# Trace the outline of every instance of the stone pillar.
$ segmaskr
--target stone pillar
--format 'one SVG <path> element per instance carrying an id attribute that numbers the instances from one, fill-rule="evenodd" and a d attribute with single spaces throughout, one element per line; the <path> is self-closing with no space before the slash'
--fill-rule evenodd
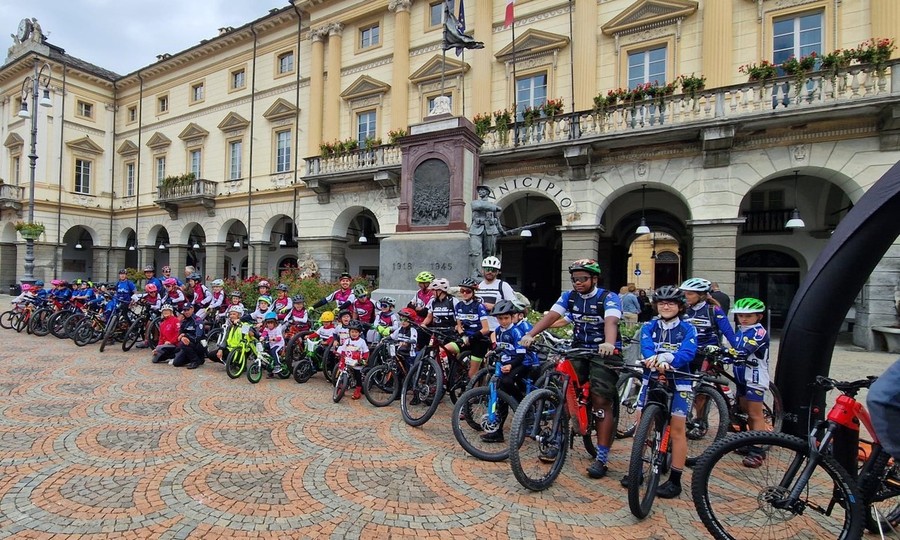
<path id="1" fill-rule="evenodd" d="M 345 252 L 347 241 L 346 237 L 338 237 L 326 236 L 324 237 L 307 237 L 298 239 L 298 251 L 303 254 L 308 253 L 318 265 L 320 277 L 322 281 L 335 281 L 342 272 L 347 270 L 347 261 Z"/>
<path id="2" fill-rule="evenodd" d="M 388 9 L 394 12 L 394 43 L 392 69 L 391 104 L 391 124 L 388 129 L 406 129 L 408 123 L 409 101 L 409 47 L 410 25 L 410 7 L 413 0 L 392 0 L 389 4 Z"/>
<path id="3" fill-rule="evenodd" d="M 85 275 L 95 279 L 101 276 L 104 281 L 115 281 L 117 278 L 117 272 L 122 267 L 113 267 L 109 262 L 107 248 L 103 246 L 95 246 L 90 247 L 90 259 L 89 264 L 92 266 L 86 270 Z"/>
<path id="4" fill-rule="evenodd" d="M 598 249 L 600 237 L 600 230 L 595 226 L 573 226 L 571 227 L 561 227 L 560 231 L 562 239 L 562 255 L 561 284 L 564 289 L 571 286 L 570 278 L 568 272 L 568 267 L 574 260 L 589 258 L 597 259 L 604 273 L 608 272 L 609 264 L 604 258 L 598 258 Z"/>
<path id="5" fill-rule="evenodd" d="M 334 23 L 328 26 L 329 41 L 328 46 L 328 59 L 326 89 L 323 106 L 324 111 L 323 122 L 323 139 L 327 141 L 335 140 L 340 138 L 340 123 L 339 113 L 340 109 L 342 34 L 344 26 L 339 23 Z M 318 147 L 314 153 L 318 155 Z"/>
<path id="6" fill-rule="evenodd" d="M 328 30 L 321 28 L 310 30 L 310 38 L 312 45 L 310 68 L 310 106 L 306 112 L 308 119 L 308 129 L 307 136 L 308 146 L 307 155 L 314 156 L 320 153 L 319 146 L 322 141 L 322 133 L 323 111 L 322 107 L 324 96 L 324 42 Z"/>
<path id="7" fill-rule="evenodd" d="M 574 48 L 574 88 L 575 103 L 566 108 L 567 111 L 590 109 L 593 105 L 593 97 L 597 95 L 598 37 L 599 24 L 598 19 L 598 2 L 594 0 L 576 0 L 573 18 L 573 42 L 568 45 Z"/>
<path id="8" fill-rule="evenodd" d="M 472 76 L 465 79 L 472 81 L 472 110 L 470 116 L 481 113 L 486 113 L 490 114 L 493 109 L 491 100 L 492 94 L 492 67 L 494 59 L 491 54 L 471 53 Z M 475 2 L 474 35 L 475 39 L 484 43 L 485 51 L 493 51 L 493 33 L 492 29 L 493 11 L 493 2 Z M 505 95 L 501 102 L 505 104 L 508 100 Z"/>
<path id="9" fill-rule="evenodd" d="M 206 259 L 206 267 L 204 271 L 208 281 L 219 278 L 224 279 L 231 275 L 231 269 L 224 269 L 224 262 L 226 243 L 211 243 L 207 242 L 205 245 Z"/>
<path id="10" fill-rule="evenodd" d="M 162 274 L 162 268 L 163 264 L 159 264 L 157 260 L 157 248 L 153 246 L 143 246 L 138 248 L 139 254 L 138 267 L 142 269 L 146 265 L 154 265 L 158 276 Z"/>
<path id="11" fill-rule="evenodd" d="M 711 88 L 732 84 L 734 77 L 732 61 L 734 23 L 733 18 L 733 2 L 727 1 L 723 2 L 704 2 L 702 10 L 702 38 L 703 44 L 702 67 L 701 72 L 707 79 L 706 87 Z"/>
<path id="12" fill-rule="evenodd" d="M 895 0 L 870 0 L 870 6 L 872 37 L 877 38 L 891 38 L 896 36 L 898 28 L 900 28 L 900 4 Z M 891 58 L 896 59 L 900 56 L 896 50 L 892 54 Z"/>
<path id="13" fill-rule="evenodd" d="M 251 241 L 250 243 L 251 261 L 250 272 L 260 276 L 269 276 L 269 265 L 268 267 L 270 242 L 266 241 Z"/>
<path id="14" fill-rule="evenodd" d="M 185 282 L 184 269 L 187 263 L 187 245 L 170 244 L 167 249 L 169 257 L 168 262 L 169 265 L 172 269 L 172 275 Z"/>
<path id="15" fill-rule="evenodd" d="M 854 304 L 855 312 L 853 331 L 853 343 L 869 350 L 884 350 L 885 344 L 883 334 L 873 332 L 872 327 L 890 327 L 897 324 L 898 317 L 894 307 L 895 287 L 900 286 L 897 270 L 900 265 L 900 243 L 896 242 L 885 254 L 872 272 Z"/>
<path id="16" fill-rule="evenodd" d="M 739 228 L 744 222 L 743 218 L 728 218 L 724 219 L 690 220 L 686 223 L 691 228 L 693 249 L 691 258 L 692 267 L 688 269 L 688 276 L 699 277 L 718 283 L 721 290 L 733 298 L 735 294 L 735 267 L 736 241 Z"/>
<path id="17" fill-rule="evenodd" d="M 113 280 L 117 278 L 117 273 L 119 269 L 126 268 L 125 260 L 127 252 L 127 248 L 121 247 L 114 247 L 109 250 L 108 257 L 105 253 L 107 249 L 103 249 L 105 258 L 108 258 L 109 264 L 109 277 L 107 281 Z M 95 267 L 94 276 L 98 275 L 98 268 L 95 261 Z M 95 247 L 94 250 L 96 251 L 102 248 Z M 94 259 L 97 260 L 97 256 L 95 255 Z"/>

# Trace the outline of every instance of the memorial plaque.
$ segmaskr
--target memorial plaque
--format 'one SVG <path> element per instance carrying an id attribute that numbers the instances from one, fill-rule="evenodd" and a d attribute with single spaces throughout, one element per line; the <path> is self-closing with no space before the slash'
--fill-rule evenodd
<path id="1" fill-rule="evenodd" d="M 446 163 L 439 159 L 426 159 L 416 169 L 413 176 L 413 190 L 411 220 L 413 225 L 426 226 L 447 225 L 449 221 L 450 183 L 450 170 Z"/>

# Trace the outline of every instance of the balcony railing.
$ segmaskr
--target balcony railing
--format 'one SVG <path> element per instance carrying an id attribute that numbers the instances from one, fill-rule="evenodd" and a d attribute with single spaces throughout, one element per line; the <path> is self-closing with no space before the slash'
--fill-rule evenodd
<path id="1" fill-rule="evenodd" d="M 782 77 L 763 82 L 752 82 L 700 91 L 693 96 L 682 94 L 622 103 L 599 112 L 585 111 L 538 119 L 528 127 L 522 121 L 507 132 L 498 132 L 494 127 L 485 134 L 482 152 L 488 152 L 558 142 L 587 139 L 610 134 L 624 134 L 659 128 L 669 128 L 704 121 L 719 121 L 757 114 L 820 108 L 887 96 L 900 90 L 900 78 L 894 75 L 896 60 L 881 73 L 877 73 L 874 67 L 869 65 L 852 66 L 832 79 L 827 72 L 811 72 L 805 84 L 798 84 L 793 77 Z"/>
<path id="2" fill-rule="evenodd" d="M 189 183 L 158 186 L 158 200 L 166 201 L 170 201 L 182 199 L 189 199 L 197 197 L 215 197 L 217 193 L 217 182 L 211 180 L 199 179 Z"/>
<path id="3" fill-rule="evenodd" d="M 751 211 L 742 212 L 742 216 L 746 219 L 741 229 L 743 234 L 785 233 L 789 231 L 784 227 L 790 218 L 792 211 L 791 209 L 779 209 L 777 210 Z"/>
<path id="4" fill-rule="evenodd" d="M 402 156 L 399 147 L 391 145 L 382 145 L 370 149 L 359 149 L 336 156 L 325 157 L 319 156 L 306 158 L 308 176 L 332 174 L 359 171 L 366 169 L 376 169 L 386 167 L 395 167 L 400 165 Z"/>
<path id="5" fill-rule="evenodd" d="M 18 212 L 22 209 L 25 190 L 25 186 L 20 186 L 8 184 L 0 184 L 0 208 L 5 209 L 12 209 Z"/>

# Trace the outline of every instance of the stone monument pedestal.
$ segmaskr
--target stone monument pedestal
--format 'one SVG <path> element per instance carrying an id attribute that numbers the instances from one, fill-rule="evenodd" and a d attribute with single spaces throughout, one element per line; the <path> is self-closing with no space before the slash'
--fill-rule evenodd
<path id="1" fill-rule="evenodd" d="M 451 286 L 455 286 L 471 273 L 468 266 L 469 237 L 465 231 L 428 231 L 423 232 L 397 233 L 383 239 L 380 245 L 380 260 L 379 289 L 373 293 L 373 300 L 386 295 L 395 298 L 398 310 L 406 306 L 417 290 L 415 278 L 421 271 L 429 271 L 439 278 L 443 277 L 450 281 Z"/>

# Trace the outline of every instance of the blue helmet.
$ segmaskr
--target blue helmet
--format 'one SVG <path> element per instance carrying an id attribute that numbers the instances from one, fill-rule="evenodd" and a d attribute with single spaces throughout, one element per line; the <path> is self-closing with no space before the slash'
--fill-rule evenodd
<path id="1" fill-rule="evenodd" d="M 264 318 L 264 322 L 267 322 L 272 321 L 277 322 L 277 318 L 276 314 L 272 311 L 270 311 L 265 314 Z"/>
<path id="2" fill-rule="evenodd" d="M 44 281 L 42 280 L 37 280 L 33 285 L 33 286 L 42 288 L 43 286 L 44 288 Z"/>

